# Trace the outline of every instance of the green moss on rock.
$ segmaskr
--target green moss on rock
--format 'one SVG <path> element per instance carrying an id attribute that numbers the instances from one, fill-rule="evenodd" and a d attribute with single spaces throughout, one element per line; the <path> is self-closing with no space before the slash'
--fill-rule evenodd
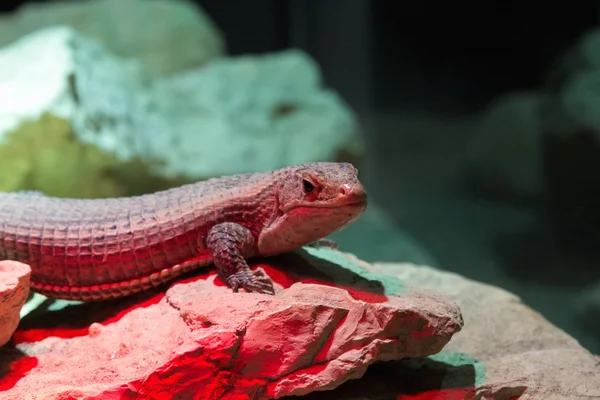
<path id="1" fill-rule="evenodd" d="M 36 120 L 26 121 L 13 131 L 7 133 L 0 147 L 0 158 L 2 166 L 0 170 L 0 191 L 35 190 L 52 196 L 82 198 L 114 197 L 138 194 L 172 186 L 181 183 L 177 181 L 167 181 L 151 175 L 147 165 L 141 161 L 121 162 L 114 155 L 106 153 L 92 145 L 84 143 L 77 138 L 69 121 L 47 113 Z"/>

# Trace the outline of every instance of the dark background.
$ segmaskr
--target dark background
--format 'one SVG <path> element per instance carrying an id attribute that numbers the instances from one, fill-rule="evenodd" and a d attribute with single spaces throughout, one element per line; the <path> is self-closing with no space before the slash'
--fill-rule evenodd
<path id="1" fill-rule="evenodd" d="M 469 112 L 481 109 L 491 99 L 501 93 L 518 89 L 537 87 L 541 84 L 548 65 L 597 21 L 597 2 L 581 1 L 565 7 L 564 3 L 539 3 L 490 1 L 459 4 L 455 2 L 403 2 L 392 0 L 264 0 L 249 2 L 239 1 L 197 0 L 226 33 L 231 54 L 258 53 L 292 47 L 302 47 L 318 60 L 324 71 L 328 84 L 340 91 L 353 106 L 361 108 L 366 105 L 382 108 L 423 109 L 442 113 Z"/>

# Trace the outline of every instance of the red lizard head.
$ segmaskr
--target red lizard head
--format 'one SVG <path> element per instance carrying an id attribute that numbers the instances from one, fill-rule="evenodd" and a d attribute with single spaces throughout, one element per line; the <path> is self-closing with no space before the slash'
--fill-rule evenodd
<path id="1" fill-rule="evenodd" d="M 367 207 L 367 194 L 357 176 L 358 170 L 349 163 L 318 162 L 299 165 L 282 169 L 277 172 L 276 194 L 278 202 L 278 213 L 263 230 L 259 237 L 259 253 L 263 255 L 274 254 L 289 251 L 329 235 L 344 228 L 357 219 Z"/>

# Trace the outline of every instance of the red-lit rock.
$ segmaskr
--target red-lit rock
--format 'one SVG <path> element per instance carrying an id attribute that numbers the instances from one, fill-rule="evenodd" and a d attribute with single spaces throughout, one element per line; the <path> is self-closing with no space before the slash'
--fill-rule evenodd
<path id="1" fill-rule="evenodd" d="M 2 261 L 0 264 L 0 347 L 9 341 L 17 327 L 20 320 L 20 312 L 22 307 L 26 301 L 29 293 L 29 282 L 31 271 L 30 266 L 18 262 L 8 261 Z"/>
<path id="2" fill-rule="evenodd" d="M 365 263 L 351 255 L 322 249 L 295 261 L 290 258 L 276 260 L 277 269 L 263 266 L 281 287 L 275 297 L 230 292 L 201 277 L 190 283 L 177 283 L 168 292 L 113 302 L 71 306 L 59 311 L 30 313 L 13 336 L 16 346 L 0 348 L 0 400 L 74 399 L 266 399 L 290 393 L 307 394 L 301 399 L 316 400 L 396 399 L 401 400 L 429 400 L 438 399 L 585 400 L 600 398 L 600 357 L 590 354 L 577 341 L 522 303 L 518 297 L 506 291 L 447 272 L 420 265 L 397 263 Z M 409 286 L 444 294 L 461 308 L 443 299 L 406 290 Z M 462 314 L 466 324 L 438 354 L 423 358 L 406 356 L 435 353 L 462 324 Z M 331 279 L 341 286 L 352 286 L 347 290 L 308 283 L 331 285 Z M 381 282 L 389 293 L 405 293 L 395 297 L 384 297 Z M 399 360 L 370 364 L 374 360 Z"/>
<path id="3" fill-rule="evenodd" d="M 433 295 L 410 293 L 395 297 L 323 285 L 295 283 L 273 296 L 247 293 L 232 293 L 230 289 L 216 284 L 212 275 L 174 284 L 166 292 L 121 313 L 118 317 L 87 325 L 88 329 L 70 332 L 24 330 L 15 335 L 16 347 L 22 354 L 12 364 L 0 366 L 13 371 L 0 382 L 0 399 L 26 399 L 34 392 L 39 398 L 102 399 L 130 398 L 159 399 L 263 399 L 335 388 L 347 380 L 360 378 L 371 363 L 380 360 L 393 360 L 430 355 L 439 352 L 455 333 L 463 327 L 459 308 L 452 302 Z M 20 361 L 27 371 L 18 371 Z"/>

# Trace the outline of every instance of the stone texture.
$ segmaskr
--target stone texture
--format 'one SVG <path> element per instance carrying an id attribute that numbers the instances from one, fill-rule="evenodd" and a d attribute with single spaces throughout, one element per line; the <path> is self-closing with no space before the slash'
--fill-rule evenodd
<path id="1" fill-rule="evenodd" d="M 587 33 L 553 65 L 548 70 L 545 84 L 534 91 L 508 94 L 496 99 L 480 117 L 481 123 L 474 133 L 474 138 L 467 159 L 467 173 L 478 187 L 488 193 L 514 199 L 528 200 L 546 195 L 554 202 L 556 197 L 573 195 L 574 199 L 559 199 L 555 209 L 586 209 L 586 213 L 595 207 L 584 204 L 576 204 L 579 199 L 593 197 L 592 204 L 597 202 L 596 194 L 600 187 L 596 178 L 600 141 L 600 57 L 600 29 L 593 29 Z M 599 219 L 595 217 L 594 226 Z"/>
<path id="2" fill-rule="evenodd" d="M 326 249 L 308 249 L 301 252 L 272 259 L 277 270 L 266 264 L 261 265 L 278 284 L 277 296 L 230 292 L 213 275 L 189 278 L 174 284 L 164 294 L 158 290 L 122 301 L 99 304 L 72 305 L 55 312 L 32 312 L 25 318 L 20 330 L 15 335 L 15 346 L 5 350 L 4 364 L 0 369 L 12 371 L 0 381 L 0 396 L 4 399 L 29 399 L 32 392 L 41 398 L 80 398 L 91 399 L 144 397 L 153 399 L 164 398 L 267 399 L 333 389 L 348 380 L 359 379 L 373 362 L 425 356 L 439 352 L 462 327 L 461 311 L 454 303 L 434 294 L 406 291 L 401 282 L 393 282 L 383 287 L 377 275 L 355 263 L 346 267 L 342 264 L 348 261 L 340 253 Z M 332 280 L 339 283 L 340 287 L 331 286 Z"/>
<path id="3" fill-rule="evenodd" d="M 549 96 L 544 115 L 545 124 L 548 130 L 557 135 L 564 137 L 582 131 L 593 131 L 596 135 L 600 134 L 600 121 L 597 112 L 600 96 L 597 85 L 600 75 L 600 29 L 592 29 L 581 37 L 579 41 L 566 52 L 563 57 L 558 59 L 553 66 L 549 69 L 546 90 Z"/>
<path id="4" fill-rule="evenodd" d="M 333 398 L 337 400 L 390 399 L 407 400 L 555 400 L 589 400 L 598 398 L 598 365 L 600 358 L 578 350 L 555 350 L 543 352 L 534 352 L 498 358 L 485 363 L 470 360 L 462 354 L 449 354 L 445 353 L 432 357 L 377 364 L 371 366 L 361 380 L 347 382 L 341 387 L 331 392 L 309 394 L 303 399 L 310 400 L 327 400 Z"/>
<path id="5" fill-rule="evenodd" d="M 598 281 L 593 284 L 588 285 L 585 289 L 581 291 L 576 302 L 577 312 L 578 317 L 581 323 L 593 332 L 600 332 L 600 281 Z"/>
<path id="6" fill-rule="evenodd" d="M 600 120 L 599 116 L 600 92 L 598 88 L 600 83 L 600 29 L 595 28 L 589 31 L 551 68 L 544 92 L 547 98 L 544 102 L 542 114 L 547 145 L 547 169 L 546 173 L 550 200 L 549 208 L 557 217 L 559 228 L 566 237 L 580 236 L 590 238 L 591 245 L 589 251 L 595 254 L 595 249 L 600 241 L 596 228 L 600 222 L 600 212 L 597 205 L 600 200 L 600 182 L 597 177 L 597 172 L 600 167 Z"/>
<path id="7" fill-rule="evenodd" d="M 373 271 L 391 275 L 415 286 L 445 295 L 457 302 L 464 314 L 465 326 L 461 334 L 456 336 L 446 350 L 452 352 L 463 352 L 481 361 L 488 361 L 497 357 L 519 354 L 525 351 L 534 351 L 564 349 L 581 349 L 577 341 L 550 323 L 538 313 L 524 305 L 516 295 L 494 286 L 473 281 L 451 272 L 444 272 L 425 266 L 410 264 L 373 263 Z"/>
<path id="8" fill-rule="evenodd" d="M 161 172 L 168 175 L 187 174 L 194 176 L 207 176 L 233 174 L 247 171 L 250 166 L 252 171 L 264 171 L 277 168 L 283 164 L 294 164 L 312 161 L 340 159 L 344 153 L 359 157 L 363 149 L 357 133 L 357 119 L 343 99 L 335 92 L 323 87 L 322 77 L 318 65 L 304 52 L 297 50 L 286 51 L 258 56 L 253 55 L 215 59 L 206 66 L 155 83 L 150 92 L 150 96 L 169 118 L 171 131 L 179 132 L 176 144 L 169 144 L 175 151 L 165 154 L 167 166 Z"/>
<path id="9" fill-rule="evenodd" d="M 355 115 L 337 94 L 323 87 L 319 68 L 307 54 L 297 51 L 289 51 L 261 56 L 223 58 L 176 76 L 155 80 L 144 80 L 144 65 L 138 60 L 124 60 L 111 54 L 103 45 L 83 36 L 70 27 L 58 26 L 30 33 L 0 50 L 0 92 L 10 96 L 0 96 L 0 145 L 7 148 L 6 153 L 11 153 L 24 124 L 28 131 L 44 132 L 43 121 L 58 119 L 64 128 L 56 136 L 96 148 L 120 173 L 106 173 L 103 166 L 92 172 L 97 175 L 112 178 L 119 174 L 134 177 L 133 181 L 154 178 L 168 182 L 184 183 L 228 174 L 275 169 L 289 164 L 312 161 L 344 159 L 360 154 L 362 148 L 357 136 Z M 16 172 L 7 190 L 21 189 L 42 190 L 38 187 L 22 187 L 36 180 L 18 156 L 13 156 Z M 85 190 L 72 188 L 69 195 L 80 197 Z M 53 149 L 55 153 L 44 152 L 59 158 L 63 154 Z M 28 155 L 31 160 L 39 158 L 37 153 Z M 130 164 L 140 165 L 134 172 Z M 47 180 L 49 187 L 56 182 Z"/>
<path id="10" fill-rule="evenodd" d="M 0 146 L 0 157 L 3 167 L 0 171 L 0 191 L 33 190 L 54 196 L 83 198 L 124 196 L 150 192 L 170 186 L 170 182 L 150 174 L 146 165 L 140 161 L 123 163 L 114 156 L 77 139 L 69 122 L 45 113 L 40 118 L 25 122 L 16 129 L 6 134 L 4 144 Z"/>
<path id="11" fill-rule="evenodd" d="M 140 74 L 140 65 L 134 61 L 125 61 L 109 53 L 102 45 L 83 36 L 71 28 L 60 26 L 37 31 L 18 40 L 0 51 L 0 92 L 13 94 L 0 97 L 0 105 L 5 111 L 0 119 L 0 140 L 6 132 L 16 128 L 25 121 L 35 119 L 46 113 L 68 121 L 73 128 L 76 138 L 118 158 L 122 161 L 128 161 L 135 157 L 149 157 L 157 139 L 151 142 L 152 135 L 156 136 L 159 131 L 168 132 L 168 122 L 156 112 L 148 108 L 141 97 L 142 86 Z M 155 124 L 154 130 L 149 128 Z"/>
<path id="12" fill-rule="evenodd" d="M 171 287 L 165 296 L 151 292 L 144 297 L 113 303 L 49 307 L 57 311 L 35 310 L 23 320 L 15 336 L 16 348 L 4 348 L 4 360 L 11 360 L 12 372 L 0 380 L 0 396 L 6 399 L 29 383 L 44 386 L 38 379 L 67 379 L 58 375 L 41 376 L 36 373 L 50 367 L 45 360 L 55 360 L 54 367 L 66 368 L 58 357 L 78 342 L 99 342 L 120 332 L 119 345 L 105 349 L 113 360 L 109 369 L 95 370 L 114 378 L 116 372 L 135 375 L 148 366 L 126 360 L 133 360 L 142 331 L 135 335 L 141 323 L 153 324 L 152 331 L 166 348 L 147 348 L 149 369 L 160 366 L 175 347 L 182 350 L 170 356 L 178 360 L 143 380 L 130 385 L 130 398 L 137 391 L 148 398 L 172 397 L 172 393 L 141 391 L 145 387 L 168 390 L 166 382 L 173 382 L 189 372 L 196 378 L 176 385 L 184 398 L 192 398 L 192 386 L 203 379 L 212 380 L 211 390 L 240 371 L 248 373 L 247 379 L 238 380 L 235 387 L 264 386 L 256 374 L 261 368 L 274 374 L 294 372 L 268 385 L 268 394 L 319 387 L 332 389 L 304 394 L 306 400 L 332 399 L 347 400 L 383 399 L 416 400 L 448 399 L 511 400 L 590 400 L 600 396 L 600 357 L 591 355 L 572 338 L 522 303 L 518 297 L 504 290 L 429 267 L 405 263 L 366 263 L 351 255 L 326 249 L 306 249 L 295 254 L 274 258 L 262 267 L 285 289 L 266 303 L 256 299 L 263 296 L 242 294 L 248 301 L 237 301 L 238 297 L 218 297 L 222 289 L 211 284 L 212 277 L 190 278 Z M 395 360 L 377 340 L 370 342 L 371 310 L 393 309 L 397 301 L 414 308 L 426 301 L 430 307 L 429 317 L 437 317 L 444 308 L 446 321 L 438 326 L 438 334 L 447 330 L 458 317 L 456 309 L 443 298 L 454 300 L 464 318 L 464 326 L 439 353 L 423 358 L 418 357 Z M 202 351 L 191 351 L 179 332 L 196 332 L 195 343 L 212 335 L 213 341 Z M 296 334 L 315 338 L 332 327 L 336 326 L 326 343 L 316 342 L 309 346 L 294 339 Z M 256 364 L 228 368 L 232 353 L 248 358 L 260 353 Z M 265 338 L 282 337 L 286 358 L 272 357 L 279 349 L 267 348 Z M 90 398 L 90 390 L 99 393 L 107 387 L 79 386 L 69 393 L 74 398 Z M 374 362 L 368 369 L 358 368 L 356 377 L 346 370 L 358 358 L 369 364 L 375 353 L 383 362 Z M 238 336 L 259 335 L 262 339 L 234 346 L 239 337 L 231 334 L 232 325 L 240 316 L 243 322 L 236 326 Z M 331 369 L 341 370 L 344 378 L 353 377 L 337 388 L 328 385 Z M 167 317 L 177 324 L 156 326 L 156 309 L 164 307 Z M 201 373 L 215 364 L 224 368 L 219 374 L 208 376 Z M 287 310 L 279 297 L 303 299 Z M 313 367 L 294 369 L 306 361 L 303 351 L 312 355 Z M 390 332 L 395 322 L 381 319 L 382 332 Z M 352 315 L 347 304 L 365 304 L 361 312 Z M 327 364 L 314 361 L 334 357 L 347 347 L 353 348 Z M 248 316 L 252 305 L 259 302 L 264 311 Z M 307 324 L 305 310 L 320 303 Z M 401 325 L 417 323 L 404 313 Z M 346 318 L 337 326 L 340 310 L 348 310 Z M 321 290 L 320 284 L 332 282 L 338 287 Z M 247 391 L 236 398 L 253 398 L 254 394 Z M 436 349 L 423 344 L 422 350 L 434 353 Z M 211 398 L 207 394 L 195 392 L 195 398 Z M 117 397 L 117 392 L 104 392 L 106 398 Z M 79 365 L 86 367 L 91 351 Z M 45 345 L 59 353 L 44 353 Z M 192 305 L 200 298 L 206 307 Z M 420 341 L 418 333 L 405 338 Z M 217 391 L 214 398 L 227 398 Z M 284 315 L 297 318 L 284 320 Z M 334 343 L 341 348 L 336 353 Z M 286 328 L 297 326 L 293 332 Z"/>
<path id="13" fill-rule="evenodd" d="M 516 93 L 501 97 L 492 103 L 484 113 L 480 116 L 466 157 L 467 173 L 472 182 L 479 190 L 499 196 L 521 199 L 539 198 L 545 188 L 542 132 L 543 127 L 540 109 L 544 97 L 536 93 Z"/>
<path id="14" fill-rule="evenodd" d="M 8 261 L 2 261 L 0 264 L 0 346 L 4 345 L 10 340 L 20 321 L 20 312 L 27 299 L 29 292 L 29 282 L 31 271 L 29 266 L 18 262 Z"/>
<path id="15" fill-rule="evenodd" d="M 49 195 L 73 197 L 110 197 L 135 193 L 136 185 L 131 182 L 142 182 L 153 174 L 141 159 L 145 153 L 136 138 L 143 142 L 144 136 L 139 134 L 144 128 L 141 124 L 158 119 L 156 115 L 145 110 L 138 99 L 140 87 L 134 63 L 126 63 L 110 55 L 99 45 L 81 36 L 69 27 L 57 27 L 33 33 L 0 50 L 0 93 L 8 94 L 0 97 L 0 106 L 4 111 L 0 117 L 0 151 L 5 167 L 0 173 L 0 190 L 9 191 L 25 189 L 41 191 Z M 142 184 L 137 190 L 151 189 Z M 136 179 L 120 179 L 131 175 Z M 74 177 L 65 181 L 64 176 Z"/>
<path id="16" fill-rule="evenodd" d="M 200 66 L 212 59 L 225 53 L 225 41 L 221 32 L 202 8 L 188 1 L 176 0 L 95 0 L 82 2 L 24 3 L 16 13 L 0 16 L 0 46 L 6 45 L 33 32 L 59 25 L 68 26 L 104 45 L 109 51 L 122 58 L 138 59 L 145 67 L 145 71 L 151 76 L 164 76 Z M 153 23 L 148 21 L 161 21 Z"/>
<path id="17" fill-rule="evenodd" d="M 370 266 L 363 264 L 366 268 L 398 278 L 409 284 L 447 296 L 458 304 L 464 316 L 465 326 L 440 353 L 425 360 L 393 363 L 374 372 L 377 376 L 367 374 L 362 385 L 373 387 L 371 396 L 379 390 L 400 399 L 413 399 L 454 398 L 474 398 L 490 400 L 588 400 L 600 396 L 600 357 L 591 354 L 579 345 L 577 341 L 522 303 L 516 295 L 490 285 L 479 283 L 449 272 L 443 272 L 429 267 L 410 264 L 376 263 Z M 336 398 L 341 400 L 353 398 L 356 392 L 350 394 L 354 387 L 349 385 L 337 393 Z M 403 373 L 408 373 L 396 387 L 390 388 L 389 382 Z M 412 397 L 407 395 L 413 391 L 420 393 Z M 320 397 L 307 397 L 313 400 Z"/>

